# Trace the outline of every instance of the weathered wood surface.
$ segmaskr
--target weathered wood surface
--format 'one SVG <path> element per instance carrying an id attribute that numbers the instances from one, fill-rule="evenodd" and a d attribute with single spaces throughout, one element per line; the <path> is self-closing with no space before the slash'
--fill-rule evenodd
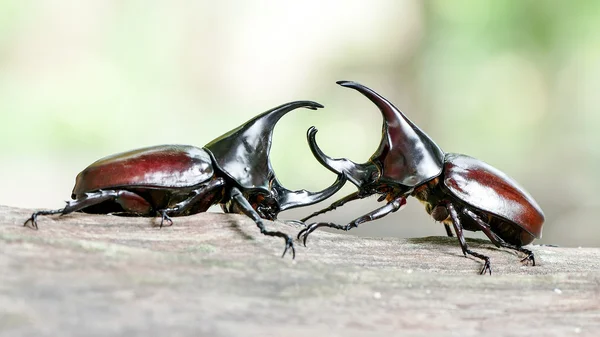
<path id="1" fill-rule="evenodd" d="M 491 256 L 494 275 L 478 276 L 479 261 L 463 257 L 455 239 L 438 237 L 412 239 L 364 238 L 318 231 L 311 236 L 307 248 L 297 245 L 297 259 L 279 257 L 283 248 L 282 239 L 263 237 L 252 222 L 242 216 L 208 213 L 175 219 L 174 226 L 160 229 L 152 226 L 157 219 L 75 214 L 62 217 L 41 217 L 37 231 L 20 226 L 32 210 L 0 207 L 0 335 L 11 336 L 379 336 L 600 336 L 600 248 L 564 248 L 532 246 L 538 263 L 536 267 L 521 266 L 515 254 L 495 248 L 483 240 L 469 240 L 471 248 Z M 268 222 L 268 227 L 294 234 L 300 229 L 286 224 Z"/>

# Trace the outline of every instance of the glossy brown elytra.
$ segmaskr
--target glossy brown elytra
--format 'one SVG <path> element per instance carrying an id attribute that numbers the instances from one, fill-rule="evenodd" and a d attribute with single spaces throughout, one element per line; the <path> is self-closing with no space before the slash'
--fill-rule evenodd
<path id="1" fill-rule="evenodd" d="M 451 225 L 456 233 L 464 255 L 470 255 L 485 261 L 480 274 L 491 273 L 490 258 L 469 249 L 462 230 L 481 231 L 497 246 L 511 249 L 525 254 L 524 262 L 535 264 L 534 253 L 522 247 L 541 237 L 544 215 L 538 204 L 519 184 L 497 169 L 477 159 L 462 154 L 444 153 L 438 145 L 392 104 L 374 91 L 355 82 L 341 81 L 340 85 L 357 90 L 373 102 L 380 110 L 383 116 L 382 140 L 378 149 L 365 164 L 357 164 L 347 159 L 333 159 L 324 154 L 316 144 L 315 136 L 317 131 L 314 127 L 308 130 L 308 138 L 311 150 L 320 163 L 337 174 L 343 174 L 358 187 L 357 191 L 337 201 L 330 206 L 307 217 L 303 221 L 341 206 L 348 202 L 376 194 L 380 195 L 379 201 L 387 200 L 385 205 L 344 225 L 322 222 L 310 224 L 298 234 L 298 239 L 303 239 L 305 244 L 308 236 L 319 227 L 329 227 L 347 231 L 362 223 L 380 218 L 399 209 L 406 203 L 407 196 L 413 196 L 423 203 L 427 212 L 437 221 L 443 222 L 448 236 L 452 236 Z"/>

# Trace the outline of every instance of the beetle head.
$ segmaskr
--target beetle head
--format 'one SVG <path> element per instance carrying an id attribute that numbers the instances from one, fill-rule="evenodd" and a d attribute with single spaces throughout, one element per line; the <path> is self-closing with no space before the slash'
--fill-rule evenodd
<path id="1" fill-rule="evenodd" d="M 367 162 L 363 164 L 357 164 L 347 159 L 333 159 L 325 155 L 316 144 L 315 135 L 317 131 L 314 127 L 308 130 L 308 142 L 315 157 L 325 166 L 335 173 L 345 173 L 348 179 L 360 189 L 370 189 L 383 184 L 399 186 L 407 191 L 439 175 L 443 167 L 444 153 L 431 138 L 414 124 L 398 109 L 394 105 L 374 91 L 355 82 L 345 81 L 338 81 L 339 85 L 357 90 L 373 102 L 380 110 L 383 117 L 382 138 L 379 147 Z"/>
<path id="2" fill-rule="evenodd" d="M 314 204 L 332 195 L 340 189 L 346 181 L 341 173 L 333 185 L 320 192 L 309 192 L 304 190 L 292 191 L 285 188 L 280 184 L 276 177 L 269 158 L 274 127 L 281 117 L 292 110 L 303 107 L 314 110 L 324 107 L 320 104 L 312 101 L 297 101 L 282 105 L 258 115 L 240 126 L 221 136 L 209 143 L 204 147 L 210 154 L 216 166 L 237 184 L 244 189 L 256 193 L 269 196 L 264 202 L 263 206 L 271 210 L 270 212 L 275 214 L 286 209 Z M 278 203 L 278 210 L 273 206 L 273 202 Z"/>

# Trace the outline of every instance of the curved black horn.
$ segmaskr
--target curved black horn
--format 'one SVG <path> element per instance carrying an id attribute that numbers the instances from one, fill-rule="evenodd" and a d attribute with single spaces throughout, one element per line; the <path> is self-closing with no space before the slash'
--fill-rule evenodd
<path id="1" fill-rule="evenodd" d="M 245 123 L 210 142 L 204 147 L 211 155 L 218 168 L 228 175 L 242 187 L 250 189 L 261 189 L 268 193 L 270 182 L 274 176 L 269 157 L 271 146 L 273 130 L 279 119 L 287 113 L 298 108 L 305 108 L 313 110 L 324 107 L 320 104 L 312 101 L 295 101 L 278 106 L 256 116 Z"/>
<path id="2" fill-rule="evenodd" d="M 310 148 L 315 157 L 320 163 L 331 171 L 337 174 L 344 174 L 347 178 L 349 180 L 358 187 L 371 183 L 379 176 L 377 166 L 369 162 L 364 164 L 358 164 L 348 159 L 343 158 L 339 159 L 334 159 L 324 154 L 317 144 L 315 136 L 318 131 L 315 126 L 308 128 L 307 137 Z"/>
<path id="3" fill-rule="evenodd" d="M 338 81 L 339 85 L 357 90 L 375 104 L 380 110 L 383 116 L 382 139 L 379 147 L 370 160 L 381 167 L 381 180 L 397 183 L 410 187 L 418 185 L 439 175 L 442 169 L 444 160 L 444 153 L 438 145 L 424 132 L 413 123 L 398 109 L 386 99 L 371 89 L 355 82 L 347 81 Z"/>
<path id="4" fill-rule="evenodd" d="M 302 189 L 303 190 L 292 191 L 283 187 L 277 179 L 274 179 L 272 186 L 277 193 L 279 206 L 281 211 L 297 207 L 312 205 L 330 197 L 342 188 L 347 180 L 343 174 L 339 174 L 335 182 L 325 189 L 317 192 L 312 192 Z"/>

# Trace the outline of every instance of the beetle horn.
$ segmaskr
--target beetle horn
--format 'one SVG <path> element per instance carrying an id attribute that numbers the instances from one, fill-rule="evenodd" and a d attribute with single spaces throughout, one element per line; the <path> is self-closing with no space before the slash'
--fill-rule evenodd
<path id="1" fill-rule="evenodd" d="M 326 155 L 319 147 L 316 142 L 316 133 L 319 131 L 313 126 L 308 129 L 307 136 L 308 142 L 311 150 L 316 159 L 324 166 L 334 173 L 344 175 L 354 184 L 359 188 L 364 185 L 373 182 L 378 176 L 378 170 L 376 166 L 370 162 L 363 164 L 358 164 L 348 159 L 334 159 Z"/>
<path id="2" fill-rule="evenodd" d="M 303 189 L 301 190 L 293 191 L 289 190 L 282 186 L 280 182 L 275 178 L 272 183 L 273 188 L 276 192 L 280 210 L 281 211 L 293 208 L 311 205 L 330 197 L 342 188 L 347 180 L 343 174 L 339 174 L 335 182 L 324 190 L 317 192 L 311 192 Z"/>
<path id="3" fill-rule="evenodd" d="M 411 187 L 419 185 L 439 175 L 443 167 L 444 153 L 438 145 L 424 132 L 414 124 L 398 109 L 391 103 L 373 90 L 355 82 L 347 81 L 338 81 L 339 85 L 357 90 L 375 104 L 381 111 L 384 121 L 382 129 L 382 139 L 379 147 L 369 161 L 381 167 L 381 180 L 399 183 L 405 186 Z"/>
<path id="4" fill-rule="evenodd" d="M 214 162 L 219 169 L 230 177 L 243 188 L 252 189 L 262 189 L 265 193 L 269 192 L 270 184 L 274 177 L 274 173 L 270 163 L 269 156 L 274 126 L 283 115 L 297 108 L 306 108 L 314 110 L 324 107 L 320 104 L 312 101 L 296 101 L 284 104 L 260 114 L 238 127 L 213 140 L 204 147 L 211 155 Z"/>

